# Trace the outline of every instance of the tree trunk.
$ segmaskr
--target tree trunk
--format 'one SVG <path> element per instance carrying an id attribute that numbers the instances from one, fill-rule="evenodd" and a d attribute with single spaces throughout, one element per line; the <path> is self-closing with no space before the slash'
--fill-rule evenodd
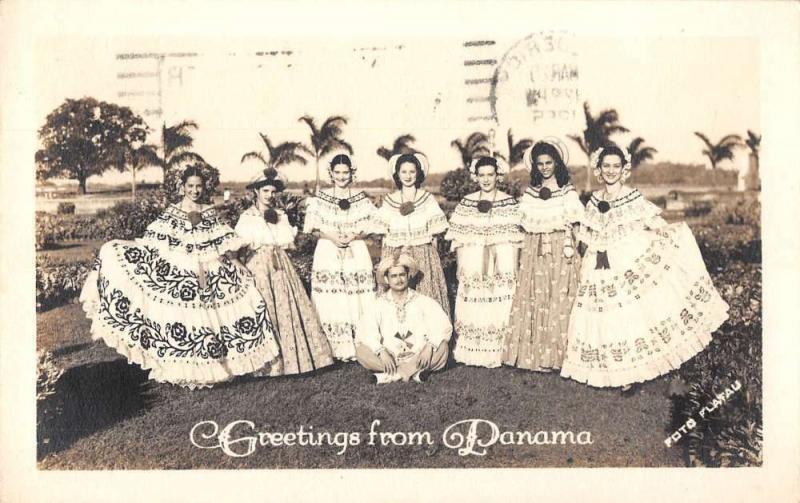
<path id="1" fill-rule="evenodd" d="M 317 195 L 319 191 L 320 182 L 319 163 L 319 157 L 315 157 L 316 176 L 315 181 L 314 195 L 316 196 Z"/>
<path id="2" fill-rule="evenodd" d="M 131 188 L 132 196 L 131 196 L 134 201 L 136 197 L 136 171 L 135 167 L 131 167 L 132 177 L 132 184 Z"/>
<path id="3" fill-rule="evenodd" d="M 86 177 L 80 177 L 78 178 L 79 184 L 79 191 L 81 195 L 85 195 L 86 193 Z"/>
<path id="4" fill-rule="evenodd" d="M 587 174 L 585 182 L 585 186 L 584 191 L 587 192 L 591 192 L 591 178 L 593 169 L 592 168 L 590 160 L 588 161 L 587 162 Z"/>

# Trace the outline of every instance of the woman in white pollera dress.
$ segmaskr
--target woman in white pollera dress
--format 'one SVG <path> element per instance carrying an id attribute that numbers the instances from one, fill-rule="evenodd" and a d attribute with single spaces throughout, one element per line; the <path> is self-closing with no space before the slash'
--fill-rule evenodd
<path id="1" fill-rule="evenodd" d="M 464 197 L 455 208 L 450 219 L 450 227 L 444 238 L 452 241 L 452 248 L 457 250 L 458 272 L 458 287 L 455 310 L 455 324 L 456 339 L 453 354 L 455 360 L 470 365 L 489 367 L 499 367 L 502 362 L 504 344 L 509 328 L 509 318 L 515 286 L 518 249 L 524 237 L 520 227 L 520 210 L 517 201 L 510 195 L 498 190 L 497 185 L 499 177 L 507 172 L 504 164 L 492 157 L 481 157 L 471 162 L 470 171 L 479 184 L 480 190 Z"/>
<path id="2" fill-rule="evenodd" d="M 352 189 L 355 168 L 350 157 L 340 153 L 331 159 L 329 172 L 334 185 L 330 188 L 319 191 L 315 197 L 309 198 L 304 223 L 304 232 L 314 234 L 318 239 L 314 255 L 311 283 L 312 299 L 333 352 L 335 358 L 347 361 L 355 359 L 354 341 L 358 323 L 363 313 L 370 308 L 375 298 L 375 285 L 372 262 L 364 238 L 374 230 L 376 209 L 364 191 Z"/>

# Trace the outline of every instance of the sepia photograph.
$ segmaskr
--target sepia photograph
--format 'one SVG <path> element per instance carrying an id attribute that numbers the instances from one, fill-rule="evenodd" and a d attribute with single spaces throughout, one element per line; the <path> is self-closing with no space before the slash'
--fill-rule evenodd
<path id="1" fill-rule="evenodd" d="M 30 473 L 53 483 L 61 475 L 110 472 L 169 480 L 170 473 L 224 476 L 231 470 L 320 482 L 324 474 L 407 478 L 478 473 L 490 480 L 496 469 L 517 469 L 517 477 L 545 468 L 603 478 L 603 468 L 652 468 L 685 468 L 679 474 L 760 474 L 771 465 L 796 474 L 796 404 L 775 422 L 792 428 L 785 446 L 795 459 L 771 458 L 764 439 L 785 430 L 765 428 L 766 339 L 787 341 L 773 371 L 784 371 L 797 349 L 789 331 L 796 316 L 797 236 L 775 241 L 797 217 L 797 173 L 788 179 L 785 138 L 797 138 L 797 120 L 777 133 L 774 97 L 798 85 L 797 46 L 781 56 L 792 62 L 778 80 L 774 51 L 798 39 L 797 8 L 777 2 L 742 2 L 725 11 L 720 3 L 639 5 L 626 12 L 620 3 L 479 2 L 291 4 L 201 3 L 120 3 L 0 2 L 4 65 L 25 75 L 3 89 L 3 175 L 20 174 L 16 190 L 3 181 L 3 193 L 21 200 L 3 220 L 3 244 L 20 249 L 3 261 L 3 296 L 10 299 L 11 281 L 25 284 L 3 315 L 6 328 L 17 313 L 29 313 L 32 326 L 4 329 L 3 354 L 12 339 L 31 342 L 15 350 L 14 364 L 35 375 L 35 396 L 18 393 L 30 406 Z M 762 3 L 761 20 L 783 19 L 774 32 L 744 21 Z M 773 486 L 776 502 L 797 498 L 797 481 Z M 30 262 L 30 274 L 11 280 L 14 256 Z M 380 492 L 360 494 L 382 501 L 426 498 Z M 426 490 L 455 500 L 441 477 Z M 765 286 L 764 277 L 791 287 L 793 292 Z M 8 501 L 39 501 L 18 491 Z M 481 488 L 485 501 L 495 497 L 491 483 Z M 20 220 L 25 232 L 12 233 L 11 220 Z M 534 494 L 510 483 L 510 493 Z M 21 20 L 36 19 L 27 34 Z"/>

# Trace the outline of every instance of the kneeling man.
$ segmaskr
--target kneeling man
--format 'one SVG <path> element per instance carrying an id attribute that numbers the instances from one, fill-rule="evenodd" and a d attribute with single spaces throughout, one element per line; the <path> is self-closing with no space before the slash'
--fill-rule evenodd
<path id="1" fill-rule="evenodd" d="M 417 266 L 409 255 L 401 253 L 381 260 L 377 269 L 377 283 L 388 290 L 379 295 L 371 311 L 364 314 L 360 321 L 356 341 L 356 358 L 360 364 L 369 370 L 375 372 L 378 383 L 413 379 L 420 383 L 420 376 L 444 368 L 449 354 L 448 342 L 452 334 L 452 326 L 448 316 L 436 301 L 409 288 L 409 279 L 417 274 Z"/>

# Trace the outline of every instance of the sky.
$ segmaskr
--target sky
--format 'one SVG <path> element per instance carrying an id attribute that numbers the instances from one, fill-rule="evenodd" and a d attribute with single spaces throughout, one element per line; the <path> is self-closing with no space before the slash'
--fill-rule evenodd
<path id="1" fill-rule="evenodd" d="M 320 123 L 331 114 L 348 117 L 343 138 L 353 145 L 360 180 L 387 177 L 387 163 L 375 153 L 378 146 L 390 147 L 395 137 L 408 132 L 417 138 L 414 146 L 428 155 L 433 173 L 458 168 L 461 159 L 450 143 L 475 131 L 494 132 L 499 151 L 504 152 L 509 127 L 516 138 L 562 138 L 570 152 L 570 165 L 584 164 L 587 158 L 566 135 L 579 133 L 584 127 L 582 104 L 587 100 L 593 113 L 613 107 L 631 133 L 612 138 L 626 145 L 633 136 L 640 136 L 658 150 L 655 161 L 708 164 L 694 130 L 706 133 L 713 141 L 732 133 L 744 135 L 748 129 L 760 132 L 759 45 L 748 37 L 610 33 L 578 34 L 565 30 L 483 29 L 476 33 L 447 32 L 404 35 L 401 28 L 385 33 L 350 33 L 344 38 L 333 28 L 321 33 L 244 35 L 240 37 L 203 36 L 163 37 L 76 36 L 41 39 L 36 49 L 36 115 L 42 125 L 47 114 L 66 99 L 88 96 L 129 106 L 139 114 L 160 108 L 161 115 L 142 115 L 155 133 L 162 125 L 191 119 L 199 124 L 194 149 L 220 170 L 222 181 L 245 181 L 260 169 L 256 161 L 239 162 L 244 152 L 264 150 L 258 132 L 267 134 L 274 141 L 308 141 L 308 128 L 297 119 L 308 113 Z M 314 179 L 314 160 L 305 166 L 291 165 L 281 169 L 290 180 Z M 500 79 L 496 87 L 496 118 L 470 121 L 470 117 L 491 117 L 491 83 L 465 84 L 490 77 L 496 72 Z M 130 174 L 110 173 L 89 180 L 115 183 L 130 180 Z M 734 163 L 721 165 L 734 168 L 746 165 L 747 152 L 740 149 Z M 160 180 L 160 170 L 147 168 L 137 179 Z M 525 15 L 525 4 L 514 4 Z M 141 54 L 164 54 L 161 59 Z"/>

